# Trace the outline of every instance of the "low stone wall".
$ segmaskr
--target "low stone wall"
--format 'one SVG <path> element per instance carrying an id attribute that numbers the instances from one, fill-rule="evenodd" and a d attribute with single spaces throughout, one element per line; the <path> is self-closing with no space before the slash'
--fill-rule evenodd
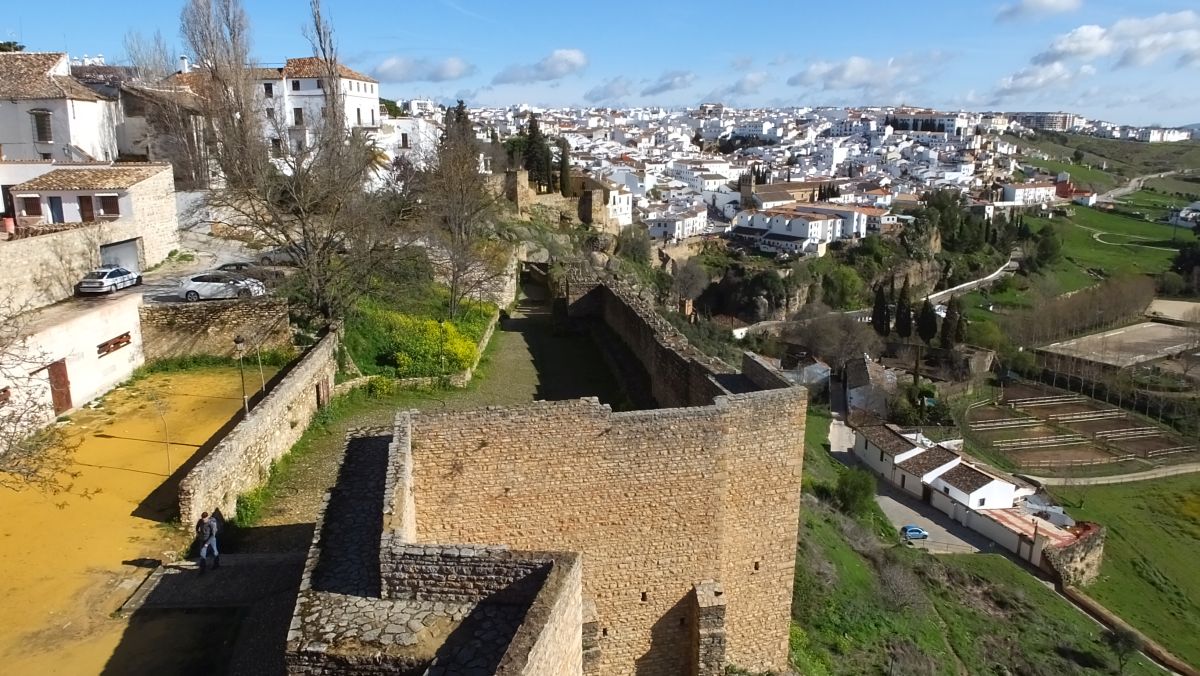
<path id="1" fill-rule="evenodd" d="M 462 602 L 474 604 L 487 600 L 508 603 L 529 603 L 543 583 L 551 565 L 550 561 L 531 558 L 525 553 L 516 553 L 503 549 L 469 545 L 451 546 L 412 544 L 385 537 L 381 539 L 380 574 L 383 598 Z"/>
<path id="2" fill-rule="evenodd" d="M 272 464 L 290 450 L 304 432 L 318 409 L 328 403 L 337 366 L 336 359 L 340 336 L 338 330 L 332 330 L 286 371 L 286 375 L 251 410 L 182 480 L 179 491 L 180 518 L 184 524 L 195 523 L 201 512 L 219 510 L 227 519 L 234 516 L 238 497 L 265 482 Z"/>
<path id="3" fill-rule="evenodd" d="M 753 352 L 744 352 L 741 366 L 743 375 L 758 387 L 762 389 L 779 389 L 792 386 L 791 382 L 784 377 L 776 365 L 771 363 L 765 358 Z"/>
<path id="4" fill-rule="evenodd" d="M 160 303 L 144 304 L 140 310 L 144 349 L 147 361 L 198 354 L 236 357 L 235 337 L 242 336 L 246 341 L 248 353 L 252 359 L 255 349 L 268 350 L 290 347 L 292 343 L 287 301 L 275 298 L 263 298 L 247 300 L 226 300 L 197 303 Z"/>
<path id="5" fill-rule="evenodd" d="M 582 595 L 582 564 L 577 556 L 558 555 L 546 583 L 528 612 L 525 621 L 518 631 L 496 674 L 518 673 L 522 676 L 539 676 L 546 674 L 569 676 L 580 676 L 584 673 L 582 651 L 583 600 Z M 524 664 L 519 670 L 515 669 L 523 657 Z"/>
<path id="6" fill-rule="evenodd" d="M 464 388 L 472 379 L 484 352 L 492 337 L 500 317 L 499 310 L 493 314 L 485 331 L 477 346 L 474 362 L 469 368 L 441 377 L 416 377 L 395 379 L 396 386 L 402 389 L 430 389 L 445 385 L 455 388 Z M 357 388 L 365 385 L 373 378 L 383 376 L 362 376 L 337 384 L 334 389 L 334 396 L 342 396 Z"/>

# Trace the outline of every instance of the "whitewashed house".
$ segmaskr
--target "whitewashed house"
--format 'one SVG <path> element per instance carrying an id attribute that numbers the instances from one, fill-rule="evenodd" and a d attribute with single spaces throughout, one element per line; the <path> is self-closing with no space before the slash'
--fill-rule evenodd
<path id="1" fill-rule="evenodd" d="M 282 68 L 258 68 L 255 74 L 258 85 L 259 102 L 263 109 L 264 129 L 273 147 L 279 152 L 285 143 L 294 152 L 312 143 L 318 126 L 322 123 L 327 102 L 326 87 L 338 87 L 341 94 L 345 127 L 349 129 L 359 129 L 370 132 L 378 130 L 380 120 L 378 82 L 372 78 L 341 65 L 337 66 L 337 76 L 331 79 L 327 77 L 324 61 L 315 57 L 289 58 Z"/>
<path id="2" fill-rule="evenodd" d="M 12 52 L 0 54 L 0 160 L 109 161 L 118 157 L 117 136 L 120 108 L 115 100 L 103 97 L 71 76 L 69 59 L 64 52 Z"/>

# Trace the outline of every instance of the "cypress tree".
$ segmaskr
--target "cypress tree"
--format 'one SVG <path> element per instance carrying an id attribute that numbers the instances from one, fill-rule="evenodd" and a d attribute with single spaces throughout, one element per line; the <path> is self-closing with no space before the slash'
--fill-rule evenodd
<path id="1" fill-rule="evenodd" d="M 926 345 L 930 345 L 932 341 L 938 334 L 938 318 L 933 306 L 926 296 L 917 319 L 917 334 Z"/>
<path id="2" fill-rule="evenodd" d="M 941 346 L 946 349 L 952 349 L 956 344 L 956 334 L 960 317 L 958 298 L 952 298 L 949 302 L 947 306 L 946 316 L 942 321 L 940 337 Z"/>
<path id="3" fill-rule="evenodd" d="M 898 335 L 907 340 L 912 334 L 912 314 L 909 296 L 909 284 L 906 278 L 897 301 L 895 328 Z"/>
<path id="4" fill-rule="evenodd" d="M 955 341 L 959 344 L 965 344 L 966 342 L 967 320 L 964 314 L 960 313 L 958 319 L 955 331 Z"/>
<path id="5" fill-rule="evenodd" d="M 560 138 L 557 143 L 560 155 L 558 168 L 560 189 L 561 194 L 565 197 L 571 197 L 570 174 L 570 147 L 566 139 Z"/>
<path id="6" fill-rule="evenodd" d="M 887 337 L 890 332 L 890 310 L 882 283 L 876 287 L 871 319 L 872 326 L 877 334 L 883 337 Z"/>

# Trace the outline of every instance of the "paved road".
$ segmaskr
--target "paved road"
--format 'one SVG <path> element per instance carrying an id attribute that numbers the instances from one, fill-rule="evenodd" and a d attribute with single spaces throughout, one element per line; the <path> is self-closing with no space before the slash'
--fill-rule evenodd
<path id="1" fill-rule="evenodd" d="M 1125 483 L 1177 475 L 1200 472 L 1200 463 L 1189 463 L 1177 465 L 1160 467 L 1140 472 L 1107 476 L 1081 478 L 1071 477 L 1042 477 L 1025 475 L 1027 478 L 1045 485 L 1099 485 Z"/>
<path id="2" fill-rule="evenodd" d="M 992 542 L 980 534 L 963 526 L 932 506 L 904 493 L 881 479 L 876 479 L 877 493 L 876 500 L 884 513 L 896 528 L 907 525 L 918 525 L 930 533 L 929 540 L 911 542 L 912 546 L 936 553 L 966 553 L 999 551 Z M 830 426 L 829 442 L 831 455 L 845 465 L 857 464 L 850 452 L 854 442 L 854 432 L 836 415 Z"/>
<path id="3" fill-rule="evenodd" d="M 1140 176 L 1132 178 L 1127 184 L 1098 195 L 1097 202 L 1112 202 L 1120 198 L 1140 190 L 1145 181 L 1154 178 L 1159 178 L 1169 176 L 1179 172 L 1171 171 Z"/>

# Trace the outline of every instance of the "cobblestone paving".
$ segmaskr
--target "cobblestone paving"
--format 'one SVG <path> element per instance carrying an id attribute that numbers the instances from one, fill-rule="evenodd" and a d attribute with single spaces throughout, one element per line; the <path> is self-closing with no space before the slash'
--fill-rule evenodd
<path id="1" fill-rule="evenodd" d="M 325 524 L 321 538 L 321 555 L 313 574 L 312 590 L 364 597 L 377 597 L 381 596 L 379 548 L 383 524 L 382 504 L 390 436 L 374 435 L 353 438 L 347 446 L 344 460 L 325 515 Z"/>

